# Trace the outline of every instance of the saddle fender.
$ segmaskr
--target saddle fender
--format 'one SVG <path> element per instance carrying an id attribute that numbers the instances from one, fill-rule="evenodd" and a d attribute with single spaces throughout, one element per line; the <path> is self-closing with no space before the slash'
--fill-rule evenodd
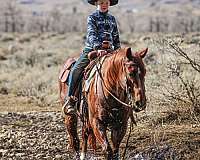
<path id="1" fill-rule="evenodd" d="M 70 72 L 70 70 L 73 65 L 76 61 L 75 58 L 68 58 L 64 63 L 64 64 L 60 72 L 59 76 L 59 80 L 64 83 L 65 82 L 67 81 L 68 76 Z"/>

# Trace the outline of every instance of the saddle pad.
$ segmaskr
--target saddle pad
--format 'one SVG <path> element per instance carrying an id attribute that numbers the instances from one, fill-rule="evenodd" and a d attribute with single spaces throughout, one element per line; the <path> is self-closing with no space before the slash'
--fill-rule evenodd
<path id="1" fill-rule="evenodd" d="M 97 70 L 96 65 L 95 65 L 90 72 L 89 76 L 85 81 L 85 88 L 84 86 L 85 92 L 88 92 L 91 82 L 91 81 L 95 74 Z"/>
<path id="2" fill-rule="evenodd" d="M 104 61 L 106 57 L 107 56 L 103 56 L 100 60 L 99 64 L 98 65 L 94 65 L 90 72 L 88 77 L 85 81 L 85 84 L 84 91 L 87 92 L 89 91 L 89 89 L 92 79 L 96 74 L 97 76 L 97 69 L 100 70 L 101 70 L 101 66 Z"/>

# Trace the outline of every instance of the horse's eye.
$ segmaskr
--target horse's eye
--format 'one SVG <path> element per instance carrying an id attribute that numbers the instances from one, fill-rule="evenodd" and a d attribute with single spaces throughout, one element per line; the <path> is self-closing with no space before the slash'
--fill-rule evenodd
<path id="1" fill-rule="evenodd" d="M 136 67 L 132 65 L 130 65 L 129 67 L 128 65 L 128 70 L 130 73 L 137 72 L 137 67 Z"/>

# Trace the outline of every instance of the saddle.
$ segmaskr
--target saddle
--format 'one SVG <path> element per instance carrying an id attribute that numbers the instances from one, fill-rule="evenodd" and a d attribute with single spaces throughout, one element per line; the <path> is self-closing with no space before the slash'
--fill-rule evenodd
<path id="1" fill-rule="evenodd" d="M 88 84 L 89 85 L 90 85 L 90 81 L 94 75 L 96 71 L 96 69 L 93 69 L 96 63 L 95 59 L 98 57 L 102 57 L 105 55 L 99 55 L 97 51 L 92 51 L 88 53 L 88 58 L 90 61 L 89 65 L 85 68 L 84 73 L 84 80 L 88 82 L 85 83 L 87 84 L 86 88 L 89 88 Z M 72 67 L 76 61 L 74 58 L 70 58 L 66 60 L 63 67 L 62 68 L 59 75 L 59 80 L 64 83 L 67 83 L 68 81 L 69 74 Z M 109 47 L 110 45 L 108 41 L 104 41 L 102 44 L 103 48 L 108 51 L 110 52 L 107 53 L 111 53 L 109 50 Z"/>
<path id="2" fill-rule="evenodd" d="M 64 83 L 67 82 L 70 71 L 73 65 L 75 64 L 76 60 L 75 58 L 70 58 L 65 61 L 63 66 L 60 72 L 59 76 L 59 80 Z M 88 53 L 88 57 L 90 60 L 90 61 L 89 65 L 85 68 L 84 73 L 84 79 L 88 79 L 90 73 L 95 64 L 95 63 L 94 59 L 98 56 L 96 51 L 90 51 L 92 52 Z"/>
<path id="3" fill-rule="evenodd" d="M 91 82 L 92 79 L 95 75 L 97 70 L 97 66 L 96 68 L 95 66 L 97 62 L 96 60 L 96 56 L 94 56 L 95 58 L 93 59 L 91 59 L 90 63 L 88 65 L 84 70 L 83 77 L 83 79 L 82 79 L 84 83 L 82 83 L 82 87 L 80 87 L 80 85 L 78 85 L 78 87 L 74 90 L 80 90 L 82 88 L 82 89 L 84 92 L 88 92 Z M 59 80 L 63 83 L 66 83 L 68 86 L 68 78 L 72 67 L 76 61 L 74 58 L 69 58 L 71 59 L 66 60 L 64 65 L 63 66 L 63 67 L 60 72 L 59 76 Z M 105 60 L 106 56 L 101 56 L 103 57 L 99 57 L 101 58 L 100 63 L 101 63 Z M 94 54 L 94 53 L 95 52 L 91 53 Z"/>
<path id="4" fill-rule="evenodd" d="M 73 58 L 70 58 L 66 60 L 63 67 L 60 72 L 59 76 L 59 80 L 64 83 L 65 82 L 67 82 L 68 78 L 71 68 L 74 64 L 77 61 Z M 88 53 L 88 57 L 90 61 L 90 63 L 86 68 L 84 72 L 85 78 L 86 80 L 88 77 L 90 72 L 95 65 L 95 63 L 94 59 L 96 59 L 99 55 L 97 51 L 92 51 Z M 107 50 L 105 51 L 111 52 L 109 51 L 110 49 L 110 42 L 106 40 L 104 40 L 102 44 L 102 49 Z M 100 55 L 100 56 L 104 56 L 105 55 Z"/>

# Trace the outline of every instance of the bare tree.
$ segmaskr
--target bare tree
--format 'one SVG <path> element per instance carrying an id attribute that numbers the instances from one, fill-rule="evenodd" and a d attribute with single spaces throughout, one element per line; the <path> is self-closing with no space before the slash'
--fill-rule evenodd
<path id="1" fill-rule="evenodd" d="M 188 61 L 191 66 L 198 72 L 200 73 L 200 64 L 196 62 L 195 58 L 194 60 L 190 58 L 186 52 L 185 52 L 173 41 L 164 40 L 164 42 L 166 42 L 175 52 L 176 53 Z"/>
<path id="2" fill-rule="evenodd" d="M 161 49 L 165 51 L 165 53 L 168 53 L 168 57 L 172 54 L 174 58 L 170 58 L 170 62 L 165 59 L 165 68 L 167 72 L 166 75 L 168 76 L 161 79 L 163 79 L 162 86 L 161 84 L 162 89 L 160 89 L 164 99 L 160 99 L 163 103 L 167 103 L 171 106 L 175 107 L 179 105 L 183 106 L 187 106 L 190 110 L 191 114 L 195 116 L 193 116 L 198 122 L 198 118 L 196 118 L 196 115 L 200 115 L 200 82 L 197 76 L 200 75 L 200 61 L 198 60 L 199 56 L 198 57 L 197 55 L 195 59 L 192 59 L 189 55 L 189 53 L 184 52 L 179 46 L 179 42 L 177 41 L 173 41 L 173 40 L 169 38 L 170 39 L 162 39 L 161 41 L 157 41 Z"/>
<path id="3" fill-rule="evenodd" d="M 52 31 L 55 32 L 61 32 L 61 22 L 63 18 L 63 16 L 59 9 L 57 8 L 53 8 L 53 9 L 49 14 L 51 21 L 50 19 L 50 23 L 51 27 L 50 25 Z"/>
<path id="4" fill-rule="evenodd" d="M 19 30 L 21 30 L 21 28 L 23 25 L 24 24 L 19 22 L 21 21 L 22 23 L 21 11 L 17 4 L 17 1 L 15 0 L 10 0 L 5 2 L 4 3 L 3 14 L 4 18 L 4 22 L 5 26 L 4 31 L 7 32 L 15 32 Z"/>

